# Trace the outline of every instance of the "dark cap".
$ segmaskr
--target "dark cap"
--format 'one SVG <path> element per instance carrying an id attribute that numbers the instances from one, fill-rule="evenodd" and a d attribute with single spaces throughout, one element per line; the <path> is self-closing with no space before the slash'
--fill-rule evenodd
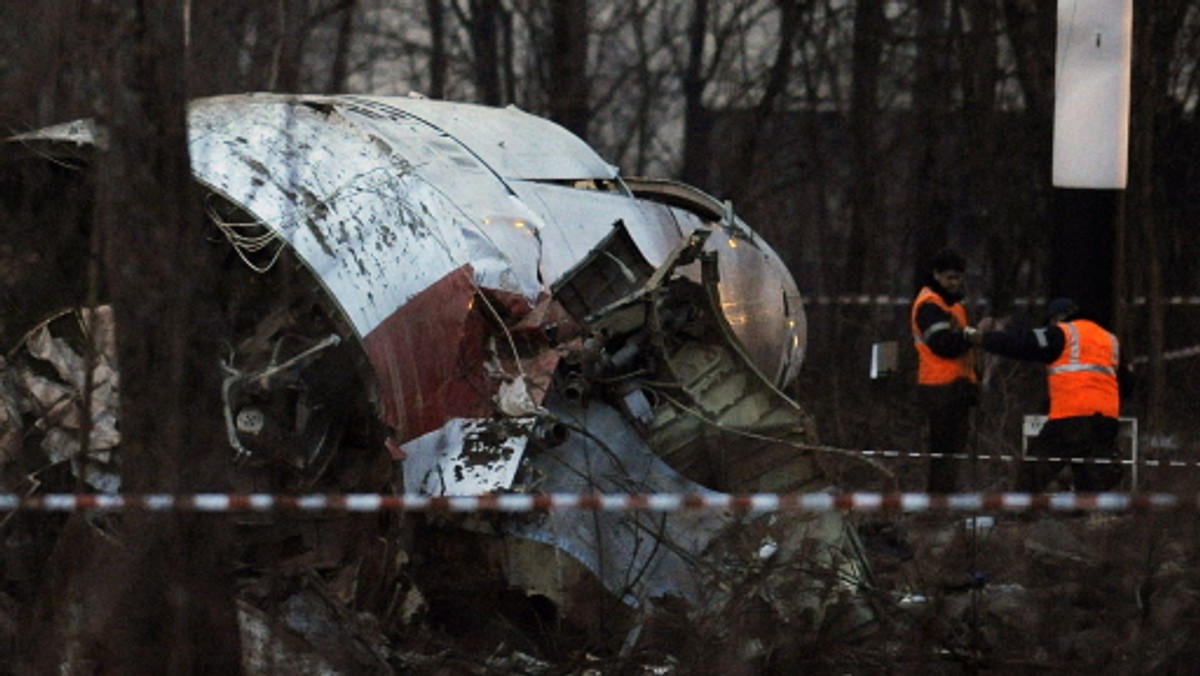
<path id="1" fill-rule="evenodd" d="M 949 271 L 964 272 L 966 268 L 966 263 L 964 257 L 955 250 L 948 248 L 944 248 L 936 253 L 933 259 L 931 268 L 935 272 L 942 272 Z"/>
<path id="2" fill-rule="evenodd" d="M 1064 297 L 1060 297 L 1052 300 L 1047 307 L 1047 313 L 1049 317 L 1061 317 L 1065 319 L 1069 318 L 1078 312 L 1078 307 L 1072 299 Z"/>

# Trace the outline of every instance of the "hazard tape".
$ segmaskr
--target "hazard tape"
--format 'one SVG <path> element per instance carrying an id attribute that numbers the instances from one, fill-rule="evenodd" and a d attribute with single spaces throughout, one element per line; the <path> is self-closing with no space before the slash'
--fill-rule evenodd
<path id="1" fill-rule="evenodd" d="M 1127 458 L 1048 456 L 1027 455 L 1022 457 L 1010 454 L 981 454 L 975 456 L 963 453 L 949 453 L 885 450 L 838 449 L 839 453 L 881 458 L 969 460 L 1004 462 L 1040 462 L 1106 465 L 1136 465 L 1140 467 L 1156 467 L 1187 468 L 1200 467 L 1200 461 L 1163 460 L 1157 459 L 1139 459 L 1135 461 Z"/>
<path id="2" fill-rule="evenodd" d="M 805 297 L 805 302 L 809 305 L 901 306 L 909 306 L 913 300 L 913 296 L 894 296 L 886 294 L 853 294 L 831 295 L 820 294 Z M 1169 306 L 1200 306 L 1200 296 L 1184 296 L 1179 295 L 1163 298 L 1162 303 Z M 1046 298 L 1038 297 L 1036 298 L 1016 298 L 1011 301 L 1016 307 L 1039 307 L 1046 303 Z M 976 298 L 965 301 L 970 305 L 979 306 L 987 306 L 991 304 L 988 299 Z M 1146 297 L 1137 297 L 1128 302 L 1134 306 L 1144 306 L 1150 304 Z"/>
<path id="3" fill-rule="evenodd" d="M 787 511 L 802 512 L 1023 512 L 1035 511 L 1064 512 L 1140 512 L 1200 509 L 1200 495 L 1186 496 L 1163 493 L 967 493 L 945 494 L 911 493 L 762 493 L 737 495 L 693 493 L 608 494 L 504 494 L 459 497 L 379 494 L 315 494 L 297 495 L 208 493 L 202 494 L 48 494 L 25 496 L 0 493 L 0 513 L 22 510 L 42 512 L 123 512 L 134 511 L 212 513 L 321 512 L 371 513 L 378 512 L 486 512 L 519 513 L 579 510 L 612 512 L 633 511 L 672 512 L 703 510 L 722 510 L 750 513 Z"/>
<path id="4" fill-rule="evenodd" d="M 1200 356 L 1200 344 L 1194 346 L 1168 351 L 1164 351 L 1161 356 L 1163 361 L 1171 361 L 1191 357 Z M 1148 355 L 1143 355 L 1133 358 L 1131 363 L 1137 365 L 1149 363 L 1150 359 Z"/>

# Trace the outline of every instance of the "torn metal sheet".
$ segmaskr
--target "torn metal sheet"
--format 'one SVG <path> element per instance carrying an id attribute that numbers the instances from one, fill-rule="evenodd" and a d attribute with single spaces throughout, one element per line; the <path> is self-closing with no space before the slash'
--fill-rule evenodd
<path id="1" fill-rule="evenodd" d="M 504 521 L 504 531 L 563 549 L 600 577 L 603 584 L 632 606 L 640 606 L 655 597 L 674 596 L 697 602 L 704 592 L 704 580 L 694 566 L 718 531 L 728 522 L 729 516 L 709 511 L 687 511 L 670 513 L 638 512 L 631 513 L 571 511 L 527 515 Z M 553 399 L 547 408 L 573 430 L 560 446 L 529 455 L 528 469 L 518 490 L 532 485 L 541 493 L 716 493 L 686 479 L 655 455 L 641 436 L 617 410 L 598 402 L 583 406 L 569 400 Z"/>
<path id="2" fill-rule="evenodd" d="M 721 580 L 729 577 L 731 569 L 760 572 L 766 580 L 778 575 L 781 585 L 790 567 L 802 563 L 803 574 L 815 588 L 826 584 L 829 593 L 781 600 L 780 616 L 794 616 L 801 607 L 816 627 L 837 603 L 844 621 L 856 626 L 870 622 L 872 613 L 857 594 L 870 581 L 855 534 L 838 514 L 748 516 L 703 510 L 660 513 L 563 511 L 517 516 L 503 520 L 502 531 L 567 553 L 598 577 L 604 586 L 633 607 L 649 610 L 671 599 L 686 601 L 694 607 L 713 609 L 730 600 Z M 653 453 L 640 434 L 618 410 L 599 403 L 585 405 L 556 398 L 547 401 L 547 409 L 574 431 L 559 446 L 531 454 L 522 478 L 541 492 L 556 493 L 712 494 L 716 493 L 686 478 Z M 570 612 L 573 604 L 587 601 L 574 599 L 569 577 L 539 565 L 531 570 L 513 570 L 509 576 L 553 600 Z M 509 541 L 505 546 L 512 558 L 520 559 L 520 543 Z M 746 547 L 744 534 L 755 533 L 758 539 Z"/>
<path id="3" fill-rule="evenodd" d="M 457 496 L 475 496 L 511 489 L 535 424 L 535 419 L 509 419 L 500 421 L 453 419 L 441 428 L 405 444 L 403 450 L 406 456 L 404 478 L 405 491 L 414 494 Z"/>
<path id="4" fill-rule="evenodd" d="M 21 416 L 27 414 L 41 437 L 40 446 L 51 464 L 70 463 L 76 475 L 86 483 L 101 491 L 116 491 L 120 485 L 118 461 L 113 452 L 120 444 L 121 436 L 118 429 L 119 381 L 115 350 L 114 325 L 111 307 L 101 307 L 62 314 L 42 323 L 27 333 L 5 378 L 9 415 L 0 416 L 0 437 L 23 436 Z M 87 359 L 63 335 L 82 333 L 93 345 L 91 374 L 87 373 Z M 8 457 L 15 459 L 20 441 L 14 440 Z M 81 441 L 86 418 L 87 448 L 85 453 Z M 85 405 L 91 414 L 85 416 Z"/>

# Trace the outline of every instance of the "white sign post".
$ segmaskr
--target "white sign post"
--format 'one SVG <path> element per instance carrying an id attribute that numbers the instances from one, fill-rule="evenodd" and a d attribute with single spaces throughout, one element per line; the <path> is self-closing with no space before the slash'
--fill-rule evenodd
<path id="1" fill-rule="evenodd" d="M 1060 188 L 1122 189 L 1126 187 L 1127 169 L 1132 39 L 1132 0 L 1058 0 L 1055 112 L 1053 143 L 1053 185 Z"/>

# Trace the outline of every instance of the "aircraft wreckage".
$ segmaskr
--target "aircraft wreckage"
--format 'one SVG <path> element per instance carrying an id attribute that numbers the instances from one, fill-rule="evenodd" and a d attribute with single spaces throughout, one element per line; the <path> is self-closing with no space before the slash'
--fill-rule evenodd
<path id="1" fill-rule="evenodd" d="M 204 218 L 224 256 L 230 310 L 238 320 L 222 365 L 229 459 L 247 474 L 274 472 L 279 490 L 310 490 L 352 453 L 384 453 L 347 442 L 350 421 L 370 418 L 391 457 L 396 491 L 454 496 L 509 492 L 593 493 L 822 491 L 830 487 L 811 449 L 816 434 L 802 407 L 783 393 L 801 366 L 806 341 L 803 304 L 795 282 L 776 253 L 724 203 L 680 183 L 622 176 L 579 139 L 552 123 L 521 111 L 406 97 L 252 95 L 200 99 L 189 106 L 190 154 L 195 179 L 207 194 Z M 722 594 L 718 579 L 739 541 L 748 560 L 806 570 L 810 581 L 776 602 L 805 610 L 814 627 L 865 583 L 867 572 L 852 531 L 839 514 L 750 516 L 712 511 L 667 513 L 562 511 L 458 518 L 451 526 L 488 538 L 507 584 L 571 609 L 573 581 L 589 573 L 628 607 L 644 609 L 667 597 L 702 606 Z M 10 465 L 29 444 L 98 491 L 119 491 L 118 367 L 103 349 L 90 381 L 70 337 L 81 326 L 111 337 L 107 308 L 54 305 L 51 297 L 19 328 L 8 322 L 0 439 L 0 462 Z M 83 120 L 10 138 L 5 152 L 78 163 L 63 174 L 87 174 L 95 141 L 93 126 Z M 92 386 L 91 439 L 80 449 L 80 389 Z M 564 572 L 564 554 L 583 567 L 574 577 Z"/>

